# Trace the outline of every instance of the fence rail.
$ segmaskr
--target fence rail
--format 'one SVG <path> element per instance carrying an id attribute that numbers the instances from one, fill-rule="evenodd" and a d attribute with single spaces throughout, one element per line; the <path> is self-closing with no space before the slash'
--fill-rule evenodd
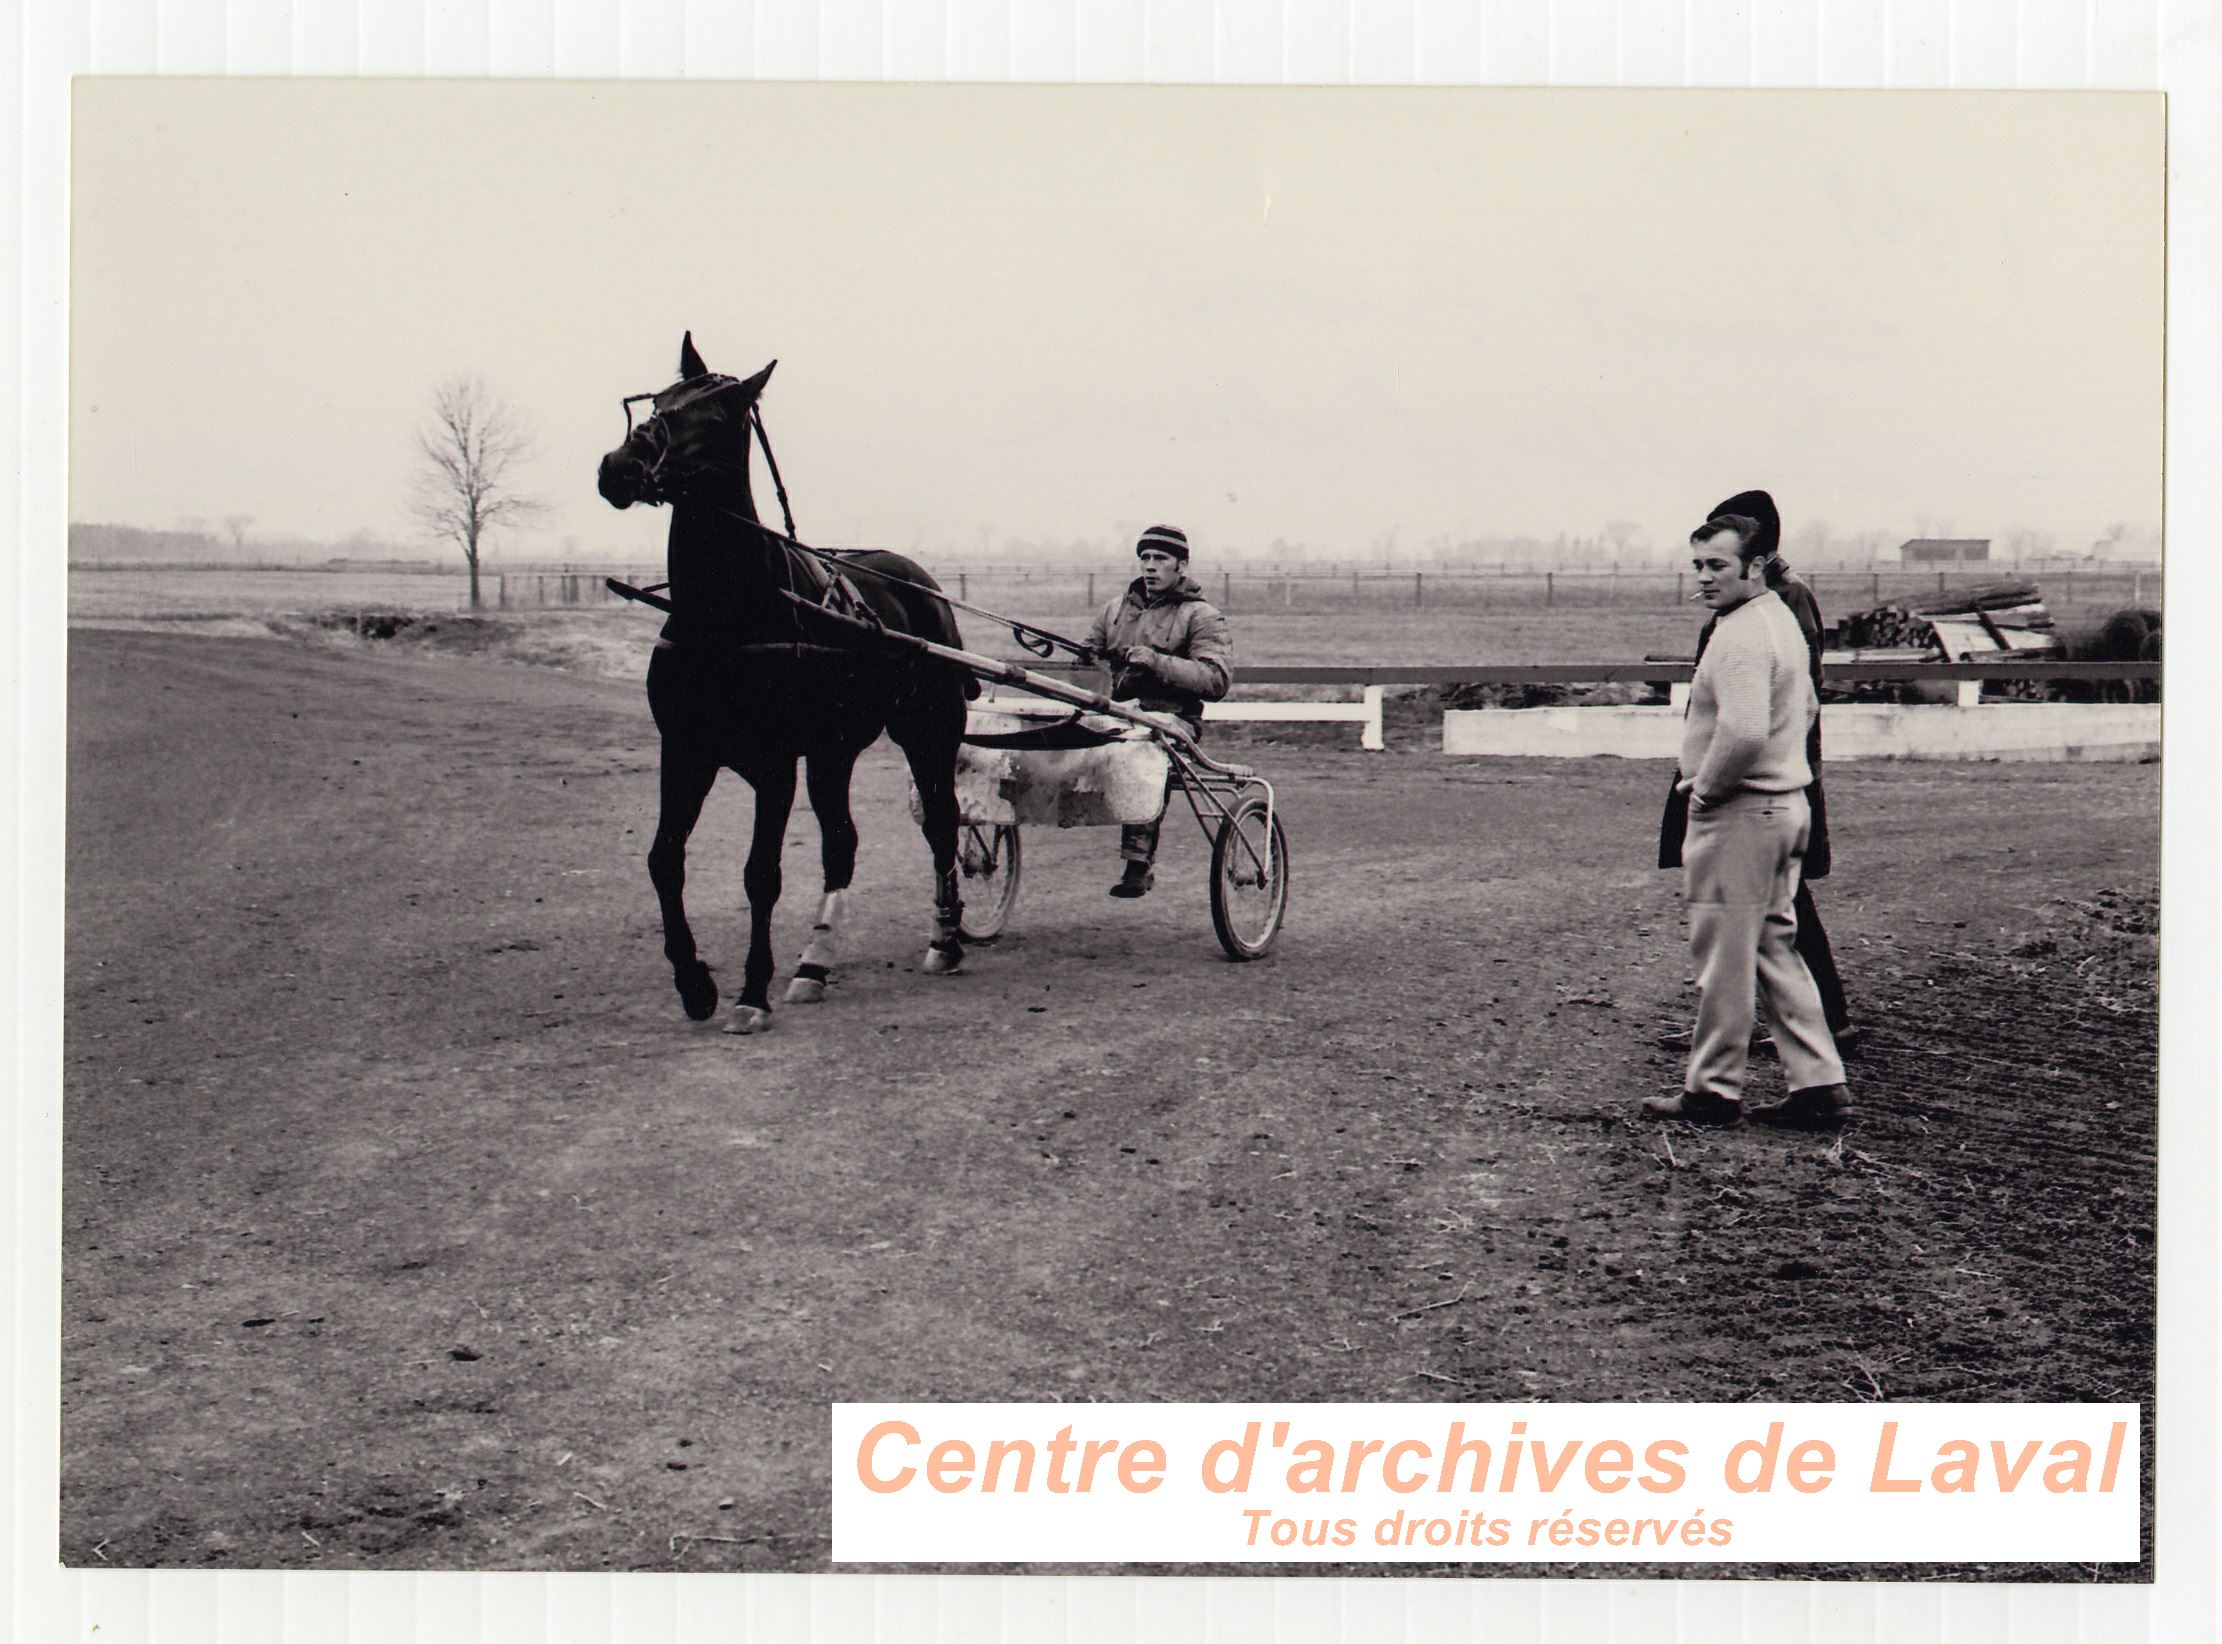
<path id="1" fill-rule="evenodd" d="M 1616 610 L 1661 612 L 1686 608 L 1696 585 L 1690 572 L 1648 567 L 1523 569 L 1517 567 L 1325 570 L 1309 567 L 1230 566 L 1205 570 L 1200 579 L 1208 596 L 1232 615 L 1340 611 Z M 386 601 L 397 606 L 463 608 L 466 583 L 461 566 L 382 564 L 275 566 L 73 564 L 72 607 L 93 611 L 208 609 L 265 610 Z M 2057 614 L 2086 617 L 2160 604 L 2164 584 L 2158 567 L 2136 565 L 2058 570 L 2003 564 L 1935 569 L 1885 565 L 1803 572 L 1829 614 L 2011 580 L 2032 581 Z M 937 567 L 938 580 L 956 597 L 1038 619 L 1074 619 L 1093 611 L 1128 585 L 1132 568 L 957 566 Z M 662 569 L 635 564 L 575 563 L 484 567 L 481 576 L 483 605 L 494 610 L 608 609 L 617 602 L 602 584 L 608 574 L 635 584 L 660 580 Z"/>
<path id="2" fill-rule="evenodd" d="M 1239 683 L 1263 686 L 1362 687 L 1359 703 L 1213 701 L 1204 708 L 1210 720 L 1355 722 L 1361 726 L 1361 748 L 1375 752 L 1385 749 L 1385 687 L 1392 685 L 1549 685 L 1635 683 L 1668 686 L 1674 707 L 1685 699 L 1694 662 L 1645 661 L 1641 663 L 1367 666 L 1266 666 L 1243 670 Z M 2155 684 L 2160 680 L 2160 664 L 2152 662 L 2064 662 L 2047 660 L 1924 663 L 1861 661 L 1824 663 L 1824 679 L 1836 683 L 1930 682 L 1955 684 L 1960 708 L 1979 707 L 1985 683 Z M 1044 664 L 1038 671 L 1056 674 L 1083 674 L 1093 670 Z"/>
<path id="3" fill-rule="evenodd" d="M 1695 663 L 1648 661 L 1562 664 L 1300 665 L 1244 667 L 1238 671 L 1239 685 L 1331 685 L 1356 686 L 1488 684 L 1509 685 L 1612 683 L 1680 684 L 1690 680 Z M 1878 661 L 1824 662 L 1824 680 L 1837 683 L 2004 681 L 2110 683 L 2159 681 L 2162 664 L 2155 662 L 2077 662 L 2042 661 L 1883 662 Z M 1036 672 L 1085 675 L 1093 670 L 1067 665 L 1035 664 Z"/>
<path id="4" fill-rule="evenodd" d="M 1697 584 L 1689 571 L 1641 570 L 1264 572 L 1228 569 L 1201 576 L 1204 593 L 1229 614 L 1366 606 L 1418 609 L 1674 609 L 1692 601 Z M 946 570 L 938 581 L 960 601 L 1012 605 L 1029 612 L 1093 612 L 1131 581 L 1126 571 L 1015 571 L 990 568 Z M 1935 570 L 1892 567 L 1804 575 L 1825 608 L 1832 611 L 1925 599 L 2008 580 L 2037 580 L 2006 566 Z M 614 599 L 600 584 L 605 573 L 633 583 L 658 580 L 660 573 L 637 567 L 499 572 L 490 601 L 501 609 L 531 609 L 599 605 Z M 2147 608 L 2160 602 L 2163 581 L 2158 570 L 2126 567 L 2118 570 L 2046 573 L 2036 584 L 2042 597 L 2061 608 Z"/>

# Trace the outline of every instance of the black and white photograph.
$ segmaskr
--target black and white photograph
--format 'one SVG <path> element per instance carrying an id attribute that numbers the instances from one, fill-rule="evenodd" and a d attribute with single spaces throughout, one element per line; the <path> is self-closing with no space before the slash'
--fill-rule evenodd
<path id="1" fill-rule="evenodd" d="M 70 1569 L 829 1573 L 831 1405 L 879 1402 L 2137 1404 L 2144 1554 L 2113 1564 L 1433 1564 L 1400 1575 L 2151 1583 L 2156 1448 L 2167 102 L 2157 94 L 758 84 L 86 77 L 72 89 L 58 1557 Z M 1261 1573 L 1385 1574 L 1360 1558 Z"/>

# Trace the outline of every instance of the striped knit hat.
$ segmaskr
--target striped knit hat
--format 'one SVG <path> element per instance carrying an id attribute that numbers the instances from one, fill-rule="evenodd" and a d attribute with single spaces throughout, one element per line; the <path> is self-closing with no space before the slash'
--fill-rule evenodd
<path id="1" fill-rule="evenodd" d="M 1157 551 L 1167 553 L 1185 563 L 1190 555 L 1189 543 L 1184 530 L 1164 525 L 1153 525 L 1142 534 L 1136 545 L 1137 555 L 1147 551 Z"/>

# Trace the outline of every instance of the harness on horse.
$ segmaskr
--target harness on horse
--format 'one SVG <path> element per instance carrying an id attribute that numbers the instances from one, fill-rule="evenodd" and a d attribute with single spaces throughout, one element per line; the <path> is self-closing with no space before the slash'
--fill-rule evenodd
<path id="1" fill-rule="evenodd" d="M 773 532 L 760 521 L 730 509 L 719 509 L 735 521 L 780 541 L 789 578 L 783 596 L 797 607 L 798 628 L 805 611 L 816 610 L 856 626 L 884 632 L 884 624 L 851 579 L 858 575 L 901 586 L 917 587 L 906 578 L 855 562 L 851 556 L 867 550 L 827 550 L 799 541 L 791 508 L 759 404 L 752 404 L 748 414 L 751 433 L 763 452 L 781 508 L 785 533 Z M 1033 656 L 1049 660 L 1061 650 L 1084 666 L 1098 661 L 1093 648 L 1051 630 L 992 612 L 936 589 L 920 589 L 942 604 L 990 619 L 1010 632 L 1016 644 Z M 696 386 L 706 379 L 691 379 L 662 390 L 626 396 L 622 401 L 629 441 L 635 434 L 632 406 L 644 400 L 656 405 L 656 416 L 730 385 L 732 378 L 714 378 L 706 388 Z M 604 587 L 623 598 L 672 614 L 674 605 L 663 593 L 668 582 L 638 586 L 607 576 Z M 651 490 L 657 489 L 670 448 L 667 435 L 657 448 L 648 476 Z M 807 596 L 793 586 L 798 559 L 803 577 L 815 591 Z"/>
<path id="2" fill-rule="evenodd" d="M 768 536 L 780 537 L 788 579 L 787 598 L 877 627 L 879 620 L 846 573 L 850 569 L 829 553 L 808 547 L 798 540 L 791 505 L 759 405 L 752 404 L 748 412 L 750 432 L 763 451 L 786 526 L 784 537 L 764 529 L 760 523 L 729 509 L 723 510 L 740 523 L 754 526 Z M 635 435 L 632 406 L 645 399 L 657 406 L 656 416 L 677 408 L 689 398 L 722 391 L 731 379 L 717 379 L 710 388 L 688 396 L 689 382 L 658 391 L 627 396 L 621 402 L 626 418 L 628 440 Z M 637 586 L 609 576 L 604 586 L 622 597 L 672 614 L 674 603 L 662 594 L 669 582 Z M 656 487 L 670 451 L 668 436 L 658 446 L 648 475 L 651 488 Z M 816 591 L 807 597 L 795 592 L 796 550 L 801 550 L 801 575 Z"/>

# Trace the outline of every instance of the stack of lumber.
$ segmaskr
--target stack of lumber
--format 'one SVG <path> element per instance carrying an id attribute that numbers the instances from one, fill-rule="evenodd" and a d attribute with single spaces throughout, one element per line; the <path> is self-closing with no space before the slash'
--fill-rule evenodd
<path id="1" fill-rule="evenodd" d="M 1831 649 L 1857 652 L 1912 649 L 1951 655 L 1988 652 L 2044 653 L 2056 650 L 2053 619 L 2034 583 L 2000 582 L 1890 603 L 1843 616 L 1831 632 Z"/>

